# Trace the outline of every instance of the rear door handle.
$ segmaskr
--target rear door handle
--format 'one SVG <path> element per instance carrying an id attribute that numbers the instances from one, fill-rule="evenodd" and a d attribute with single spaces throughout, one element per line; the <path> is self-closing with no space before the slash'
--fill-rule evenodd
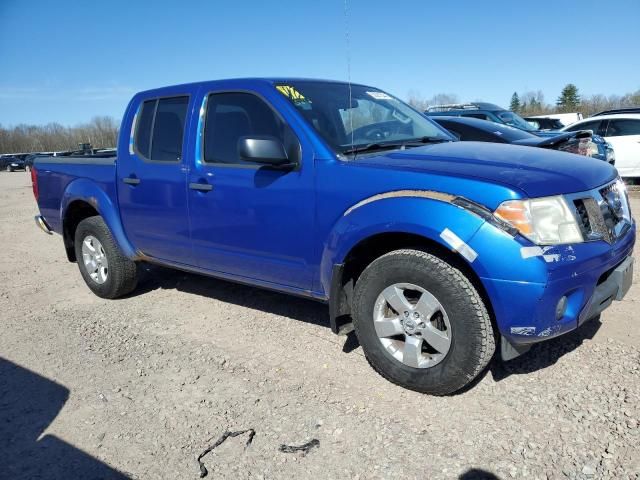
<path id="1" fill-rule="evenodd" d="M 189 188 L 193 190 L 204 191 L 210 191 L 213 189 L 213 185 L 208 184 L 204 183 L 189 183 Z"/>
<path id="2" fill-rule="evenodd" d="M 131 177 L 126 177 L 121 180 L 126 184 L 133 185 L 137 185 L 141 182 L 139 178 Z"/>

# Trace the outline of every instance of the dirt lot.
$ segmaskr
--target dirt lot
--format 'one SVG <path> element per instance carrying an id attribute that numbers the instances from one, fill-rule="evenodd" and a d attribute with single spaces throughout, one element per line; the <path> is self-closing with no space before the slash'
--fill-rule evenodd
<path id="1" fill-rule="evenodd" d="M 198 479 L 197 455 L 226 430 L 256 429 L 254 442 L 245 449 L 246 436 L 232 438 L 204 458 L 212 478 L 464 478 L 640 478 L 640 283 L 638 279 L 626 299 L 613 305 L 601 318 L 571 334 L 539 346 L 509 365 L 495 363 L 473 388 L 450 398 L 434 398 L 401 389 L 383 380 L 368 365 L 354 337 L 336 337 L 329 331 L 327 307 L 318 303 L 155 267 L 146 271 L 137 292 L 127 298 L 111 302 L 95 297 L 84 285 L 75 265 L 65 261 L 61 237 L 44 235 L 31 220 L 36 211 L 26 173 L 0 173 L 0 244 L 3 250 L 0 274 L 0 478 L 99 478 Z M 300 445 L 314 438 L 321 443 L 307 454 L 278 452 L 280 444 Z M 640 213 L 640 200 L 633 199 L 633 208 Z"/>

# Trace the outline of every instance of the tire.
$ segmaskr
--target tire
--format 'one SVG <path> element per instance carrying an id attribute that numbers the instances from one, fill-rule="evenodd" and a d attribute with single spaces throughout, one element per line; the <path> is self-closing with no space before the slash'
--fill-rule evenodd
<path id="1" fill-rule="evenodd" d="M 77 262 L 82 276 L 88 287 L 99 297 L 110 299 L 114 299 L 127 294 L 134 290 L 137 284 L 137 268 L 136 263 L 124 256 L 115 242 L 107 226 L 99 215 L 84 219 L 79 223 L 75 232 L 75 238 L 74 245 Z M 89 266 L 84 259 L 98 258 L 94 261 L 90 260 Z"/>
<path id="2" fill-rule="evenodd" d="M 438 257 L 420 250 L 404 249 L 391 252 L 378 258 L 366 268 L 357 281 L 353 301 L 353 321 L 357 337 L 371 366 L 386 379 L 405 388 L 433 395 L 446 395 L 454 393 L 471 383 L 487 366 L 495 351 L 495 340 L 491 321 L 482 299 L 470 281 L 462 272 Z M 393 327 L 388 323 L 381 329 L 381 322 L 393 322 Z M 403 312 L 399 310 L 407 305 L 411 307 Z M 414 315 L 418 320 L 412 322 Z"/>

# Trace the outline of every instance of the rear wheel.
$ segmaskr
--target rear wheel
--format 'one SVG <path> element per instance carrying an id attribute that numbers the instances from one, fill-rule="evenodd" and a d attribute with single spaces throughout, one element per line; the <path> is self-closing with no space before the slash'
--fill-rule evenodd
<path id="1" fill-rule="evenodd" d="M 436 395 L 451 394 L 467 385 L 483 371 L 495 351 L 495 341 L 489 315 L 479 294 L 462 272 L 440 258 L 422 251 L 406 249 L 391 252 L 377 259 L 368 266 L 357 281 L 354 296 L 354 324 L 357 336 L 367 358 L 373 368 L 390 381 L 409 389 Z"/>
<path id="2" fill-rule="evenodd" d="M 75 250 L 77 262 L 82 276 L 89 288 L 99 297 L 112 299 L 125 295 L 135 289 L 137 282 L 137 270 L 136 263 L 124 256 L 119 249 L 103 219 L 99 215 L 84 219 L 79 223 L 75 233 Z"/>

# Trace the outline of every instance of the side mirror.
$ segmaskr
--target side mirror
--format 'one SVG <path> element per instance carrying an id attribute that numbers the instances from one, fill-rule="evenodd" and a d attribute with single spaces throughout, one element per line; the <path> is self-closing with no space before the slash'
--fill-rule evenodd
<path id="1" fill-rule="evenodd" d="M 238 141 L 238 149 L 240 157 L 243 159 L 267 165 L 278 166 L 282 166 L 290 164 L 285 148 L 281 141 L 274 137 L 265 135 L 266 136 L 248 136 L 240 137 Z"/>

